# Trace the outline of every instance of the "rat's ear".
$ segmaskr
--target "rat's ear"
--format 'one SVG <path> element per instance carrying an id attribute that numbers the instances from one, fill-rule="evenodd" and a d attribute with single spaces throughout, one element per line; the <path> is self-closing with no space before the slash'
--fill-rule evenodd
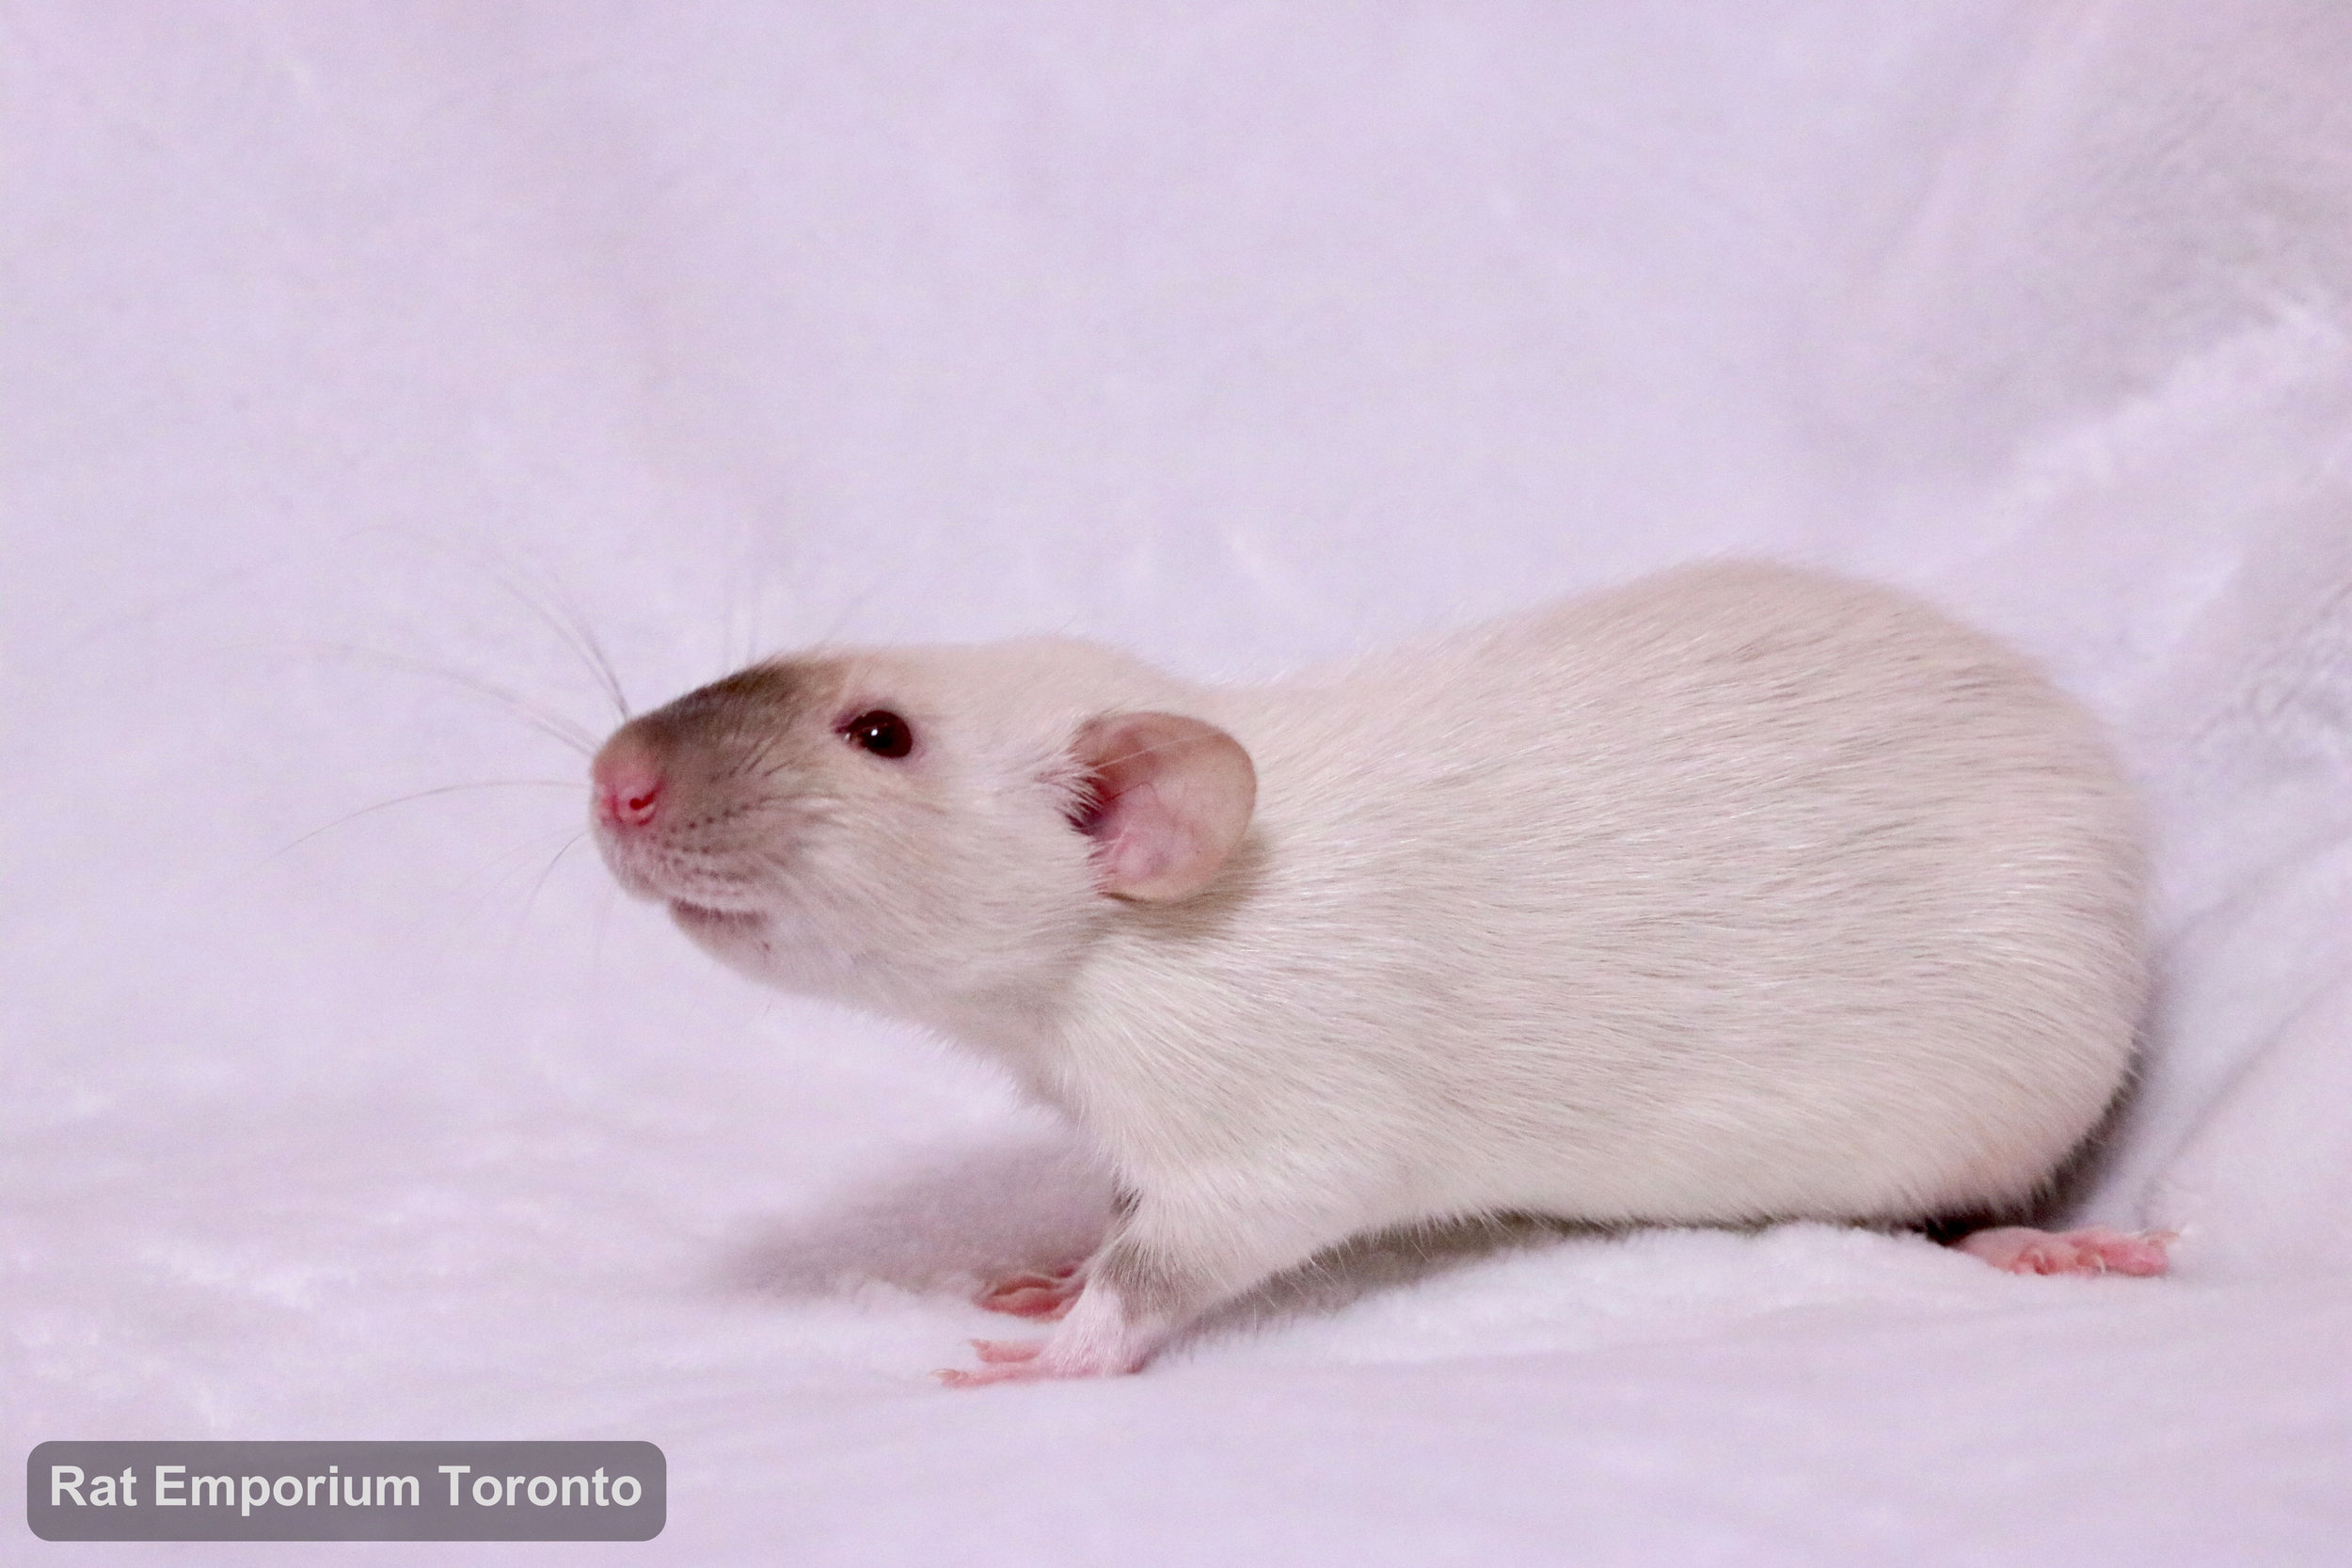
<path id="1" fill-rule="evenodd" d="M 1197 894 L 1214 879 L 1247 831 L 1255 802 L 1255 769 L 1245 749 L 1224 731 L 1194 718 L 1150 712 L 1113 715 L 1090 721 L 1078 731 L 1073 749 L 1088 790 L 1075 824 L 1094 841 L 1100 887 L 1111 895 L 1140 901 L 1173 903 Z"/>

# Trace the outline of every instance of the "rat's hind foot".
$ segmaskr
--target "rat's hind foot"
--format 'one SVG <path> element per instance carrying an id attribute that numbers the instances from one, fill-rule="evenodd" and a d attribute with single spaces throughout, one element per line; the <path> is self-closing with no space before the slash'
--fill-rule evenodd
<path id="1" fill-rule="evenodd" d="M 1051 1321 L 1064 1317 L 1085 1286 L 1084 1263 L 1081 1259 L 1048 1270 L 1025 1270 L 1004 1275 L 989 1283 L 974 1299 L 984 1309 L 1029 1319 Z"/>
<path id="2" fill-rule="evenodd" d="M 2167 1272 L 2169 1244 L 2175 1238 L 2172 1232 L 2122 1233 L 2100 1227 L 2055 1233 L 2026 1227 L 2010 1227 L 1976 1232 L 1953 1244 L 2005 1273 L 2043 1275 L 2120 1275 L 2150 1277 Z"/>

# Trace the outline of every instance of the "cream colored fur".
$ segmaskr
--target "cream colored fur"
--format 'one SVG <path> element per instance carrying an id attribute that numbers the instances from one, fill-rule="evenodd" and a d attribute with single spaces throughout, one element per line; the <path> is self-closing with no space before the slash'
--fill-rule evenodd
<path id="1" fill-rule="evenodd" d="M 1699 566 L 1267 688 L 1194 688 L 1095 645 L 1064 641 L 829 655 L 782 662 L 801 705 L 772 723 L 670 742 L 708 778 L 707 831 L 661 844 L 603 843 L 626 884 L 679 902 L 688 932 L 748 974 L 923 1021 L 998 1060 L 1092 1136 L 1135 1200 L 1093 1268 L 1121 1305 L 1115 1354 L 1097 1302 L 1047 1348 L 1054 1371 L 1122 1370 L 1203 1307 L 1358 1232 L 1423 1219 L 1515 1210 L 1606 1222 L 1710 1223 L 1796 1217 L 1900 1220 L 2014 1203 L 2042 1184 L 2099 1117 L 2125 1077 L 2144 990 L 2135 805 L 2094 724 L 2017 655 L 1895 593 L 1774 566 Z M 1238 849 L 1197 896 L 1161 905 L 1106 897 L 1071 807 L 1087 786 L 1072 738 L 1101 715 L 1153 711 L 1198 718 L 1231 734 L 1256 767 L 1257 803 Z M 843 744 L 834 723 L 867 705 L 903 713 L 921 743 L 896 763 Z"/>

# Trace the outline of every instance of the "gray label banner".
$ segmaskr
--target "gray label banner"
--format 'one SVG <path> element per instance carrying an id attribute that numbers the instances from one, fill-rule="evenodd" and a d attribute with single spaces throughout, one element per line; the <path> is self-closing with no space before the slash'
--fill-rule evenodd
<path id="1" fill-rule="evenodd" d="M 37 1446 L 27 1459 L 27 1521 L 37 1537 L 54 1541 L 642 1541 L 658 1536 L 666 1522 L 666 1458 L 654 1443 L 564 1441 L 470 1442 L 53 1441 Z"/>

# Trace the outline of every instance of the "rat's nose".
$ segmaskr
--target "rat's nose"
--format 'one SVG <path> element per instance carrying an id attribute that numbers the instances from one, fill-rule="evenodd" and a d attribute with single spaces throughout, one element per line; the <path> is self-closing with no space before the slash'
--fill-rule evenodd
<path id="1" fill-rule="evenodd" d="M 642 828 L 653 822 L 660 809 L 664 779 L 652 751 L 632 737 L 617 736 L 601 750 L 591 766 L 596 815 L 601 823 L 617 828 Z"/>

